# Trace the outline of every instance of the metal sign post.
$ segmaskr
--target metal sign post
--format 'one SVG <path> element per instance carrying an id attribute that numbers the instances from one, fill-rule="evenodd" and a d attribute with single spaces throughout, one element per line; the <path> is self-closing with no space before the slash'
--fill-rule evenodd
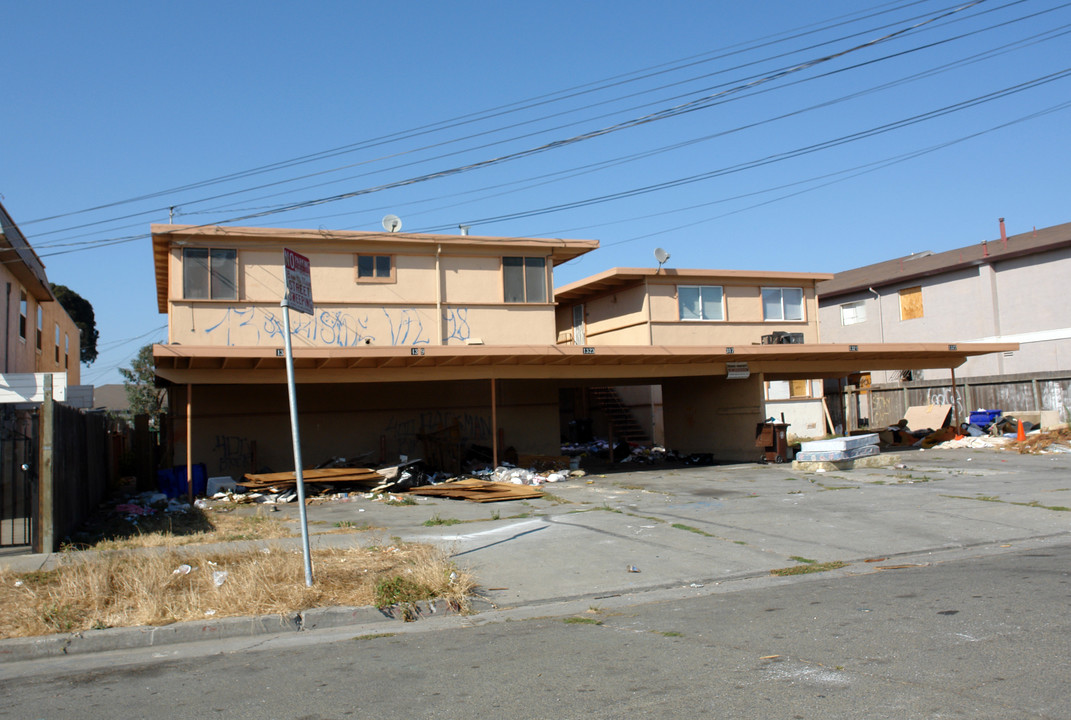
<path id="1" fill-rule="evenodd" d="M 284 248 L 284 258 L 287 292 L 281 304 L 283 312 L 286 365 L 296 482 L 298 497 L 306 587 L 312 587 L 313 580 L 306 508 L 294 374 L 293 359 L 289 313 L 291 307 L 297 311 L 312 315 L 311 282 L 310 263 L 308 258 Z"/>

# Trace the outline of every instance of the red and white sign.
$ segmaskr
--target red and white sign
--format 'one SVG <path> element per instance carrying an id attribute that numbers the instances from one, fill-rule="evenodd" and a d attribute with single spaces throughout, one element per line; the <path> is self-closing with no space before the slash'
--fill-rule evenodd
<path id="1" fill-rule="evenodd" d="M 288 306 L 296 311 L 311 315 L 314 313 L 313 307 L 311 283 L 311 266 L 308 258 L 300 254 L 284 248 L 284 255 L 285 277 L 288 301 Z"/>

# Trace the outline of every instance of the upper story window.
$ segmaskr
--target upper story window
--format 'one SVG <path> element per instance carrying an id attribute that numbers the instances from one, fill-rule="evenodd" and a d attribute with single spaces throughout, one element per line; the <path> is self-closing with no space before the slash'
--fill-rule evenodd
<path id="1" fill-rule="evenodd" d="M 370 255 L 358 254 L 356 261 L 356 274 L 357 282 L 395 282 L 395 264 L 391 255 Z"/>
<path id="2" fill-rule="evenodd" d="M 862 301 L 858 301 L 844 304 L 840 306 L 841 324 L 845 326 L 865 322 L 867 317 L 865 303 Z"/>
<path id="3" fill-rule="evenodd" d="M 678 286 L 679 319 L 683 321 L 694 320 L 717 321 L 724 320 L 723 291 L 722 286 Z"/>
<path id="4" fill-rule="evenodd" d="M 24 341 L 27 339 L 28 305 L 28 299 L 26 294 L 24 291 L 20 293 L 20 305 L 19 328 L 19 338 Z"/>
<path id="5" fill-rule="evenodd" d="M 64 365 L 65 369 L 69 369 L 69 365 L 70 353 L 69 354 L 70 346 L 69 335 L 65 333 L 64 336 Z"/>
<path id="6" fill-rule="evenodd" d="M 58 364 L 60 359 L 60 339 L 61 335 L 60 331 L 60 327 L 57 322 L 55 325 L 55 332 L 54 355 L 55 362 Z"/>
<path id="7" fill-rule="evenodd" d="M 901 320 L 906 320 L 920 318 L 924 317 L 922 290 L 921 286 L 901 289 L 899 293 L 901 316 Z"/>
<path id="8" fill-rule="evenodd" d="M 39 303 L 36 310 L 36 347 L 38 351 L 42 350 L 43 342 L 43 310 Z"/>
<path id="9" fill-rule="evenodd" d="M 504 303 L 547 303 L 547 288 L 546 259 L 542 257 L 503 257 L 503 263 Z"/>
<path id="10" fill-rule="evenodd" d="M 201 248 L 185 248 L 183 252 L 183 298 L 188 299 L 237 300 L 237 254 L 235 249 Z"/>
<path id="11" fill-rule="evenodd" d="M 764 287 L 761 292 L 763 305 L 764 319 L 768 321 L 796 321 L 804 319 L 803 308 L 803 288 L 779 287 Z"/>

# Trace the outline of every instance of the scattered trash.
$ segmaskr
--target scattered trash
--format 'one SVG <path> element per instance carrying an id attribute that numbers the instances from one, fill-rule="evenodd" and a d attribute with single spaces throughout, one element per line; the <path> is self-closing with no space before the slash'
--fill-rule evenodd
<path id="1" fill-rule="evenodd" d="M 215 609 L 205 610 L 205 616 L 212 616 L 216 614 L 217 612 Z"/>
<path id="2" fill-rule="evenodd" d="M 202 499 L 198 499 L 194 501 L 194 506 L 199 509 L 208 509 L 210 506 L 206 500 Z"/>
<path id="3" fill-rule="evenodd" d="M 192 568 L 189 564 L 182 564 L 173 571 L 173 575 L 187 575 L 191 572 Z"/>
<path id="4" fill-rule="evenodd" d="M 694 588 L 701 588 L 705 586 L 703 584 L 695 583 L 691 583 L 689 587 Z"/>
<path id="5" fill-rule="evenodd" d="M 639 573 L 640 571 L 637 567 L 633 565 L 629 565 L 627 569 L 627 572 L 632 573 Z"/>
<path id="6" fill-rule="evenodd" d="M 15 588 L 22 587 L 24 583 L 23 582 L 22 580 L 16 580 L 14 584 Z"/>
<path id="7" fill-rule="evenodd" d="M 228 572 L 224 570 L 222 571 L 213 571 L 213 581 L 216 587 L 221 587 L 226 581 L 228 577 Z"/>

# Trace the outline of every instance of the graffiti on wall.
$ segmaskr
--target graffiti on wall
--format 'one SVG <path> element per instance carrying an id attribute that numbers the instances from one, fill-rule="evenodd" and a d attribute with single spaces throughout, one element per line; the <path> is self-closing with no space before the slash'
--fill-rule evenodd
<path id="1" fill-rule="evenodd" d="M 440 411 L 427 411 L 401 416 L 393 416 L 382 429 L 381 434 L 396 441 L 400 448 L 420 448 L 419 435 L 432 432 L 456 425 L 459 431 L 459 440 L 463 448 L 475 444 L 490 444 L 492 436 L 490 417 L 468 413 L 453 413 Z"/>
<path id="2" fill-rule="evenodd" d="M 211 451 L 218 459 L 218 465 L 217 469 L 219 474 L 240 477 L 252 467 L 253 457 L 253 444 L 249 439 L 244 437 L 218 434 L 215 439 L 215 444 Z"/>
<path id="3" fill-rule="evenodd" d="M 379 337 L 371 327 L 371 317 L 377 317 L 375 311 L 320 310 L 315 315 L 295 314 L 291 316 L 291 337 L 303 339 L 310 345 L 349 347 L 388 341 L 386 335 Z M 284 333 L 284 325 L 280 309 L 260 307 L 240 308 L 228 307 L 219 321 L 203 330 L 206 335 L 222 339 L 226 346 L 245 345 L 278 344 Z M 406 308 L 378 308 L 383 316 L 390 345 L 411 345 L 430 344 L 432 338 L 425 326 L 420 311 Z M 445 330 L 444 342 L 456 341 L 465 342 L 472 336 L 468 320 L 468 308 L 448 308 L 441 311 Z"/>

